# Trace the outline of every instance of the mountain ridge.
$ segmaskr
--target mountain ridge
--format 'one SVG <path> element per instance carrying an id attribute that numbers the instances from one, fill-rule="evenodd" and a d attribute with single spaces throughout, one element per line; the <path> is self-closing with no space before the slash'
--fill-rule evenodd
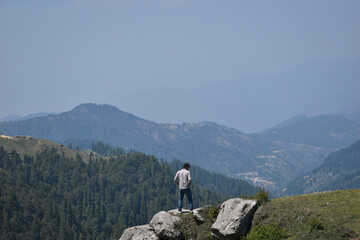
<path id="1" fill-rule="evenodd" d="M 360 188 L 360 139 L 346 148 L 341 149 L 329 155 L 322 164 L 310 172 L 288 183 L 284 192 L 288 195 L 305 194 L 313 192 L 345 189 Z"/>
<path id="2" fill-rule="evenodd" d="M 326 114 L 318 115 L 311 117 L 300 117 L 300 119 L 296 117 L 286 121 L 277 126 L 262 133 L 261 133 L 266 139 L 283 141 L 318 146 L 322 147 L 339 148 L 347 147 L 348 146 L 360 138 L 360 122 L 356 121 L 358 113 L 347 115 L 342 114 L 338 115 Z"/>
<path id="3" fill-rule="evenodd" d="M 41 112 L 39 113 L 29 114 L 25 116 L 11 115 L 9 115 L 3 118 L 0 118 L 0 122 L 13 121 L 20 121 L 30 119 L 32 118 L 45 116 L 49 115 L 56 114 L 55 112 Z"/>
<path id="4" fill-rule="evenodd" d="M 44 138 L 61 143 L 69 139 L 98 140 L 127 149 L 135 149 L 169 161 L 176 158 L 185 161 L 189 161 L 209 170 L 244 179 L 255 183 L 260 186 L 266 186 L 275 189 L 276 185 L 281 185 L 314 168 L 334 149 L 279 141 L 268 140 L 257 134 L 245 134 L 235 129 L 226 127 L 212 122 L 173 124 L 160 124 L 140 118 L 122 111 L 111 105 L 81 104 L 70 111 L 54 115 L 17 122 L 0 123 L 0 134 L 13 136 L 18 135 L 27 135 L 39 138 Z"/>

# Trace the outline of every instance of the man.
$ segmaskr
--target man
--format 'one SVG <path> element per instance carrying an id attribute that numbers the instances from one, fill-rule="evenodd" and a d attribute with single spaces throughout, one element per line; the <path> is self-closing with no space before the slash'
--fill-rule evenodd
<path id="1" fill-rule="evenodd" d="M 174 182 L 179 186 L 179 190 L 178 209 L 180 213 L 182 211 L 184 194 L 185 196 L 185 193 L 188 199 L 190 211 L 194 210 L 193 209 L 192 194 L 190 189 L 191 183 L 191 179 L 190 172 L 189 170 L 190 166 L 187 162 L 183 165 L 183 169 L 179 170 L 176 174 L 174 178 Z"/>

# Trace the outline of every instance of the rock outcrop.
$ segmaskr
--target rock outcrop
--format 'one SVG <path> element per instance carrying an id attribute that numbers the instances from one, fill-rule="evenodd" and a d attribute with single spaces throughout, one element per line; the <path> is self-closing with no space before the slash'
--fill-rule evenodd
<path id="1" fill-rule="evenodd" d="M 160 240 L 158 236 L 155 233 L 153 228 L 148 224 L 147 225 L 137 226 L 129 228 L 126 229 L 123 233 L 120 239 L 121 240 Z"/>
<path id="2" fill-rule="evenodd" d="M 171 240 L 175 240 L 180 239 L 181 234 L 180 233 L 176 228 L 176 224 L 180 222 L 181 220 L 179 217 L 171 215 L 169 212 L 162 211 L 158 213 L 151 219 L 150 225 L 154 230 L 157 235 L 161 239 Z"/>
<path id="3" fill-rule="evenodd" d="M 162 211 L 154 215 L 149 224 L 126 229 L 120 239 L 121 240 L 138 240 L 142 239 L 149 240 L 174 240 L 187 239 L 182 232 L 188 225 L 189 217 L 194 220 L 192 220 L 196 226 L 206 225 L 211 226 L 211 221 L 208 217 L 210 206 L 206 206 L 201 208 L 196 209 L 192 212 L 186 211 L 179 213 L 175 210 L 171 210 L 167 212 Z M 211 228 L 209 227 L 207 235 L 212 233 L 213 238 L 222 240 L 233 239 L 238 239 L 242 236 L 246 235 L 250 228 L 253 215 L 256 209 L 256 200 L 248 200 L 237 198 L 228 200 L 222 204 L 219 209 L 219 213 Z M 182 218 L 186 216 L 188 218 Z"/>
<path id="4" fill-rule="evenodd" d="M 195 209 L 194 211 L 193 209 L 193 217 L 194 217 L 196 221 L 201 222 L 201 223 L 206 221 L 206 219 L 204 215 L 204 209 L 208 207 L 209 206 L 205 206 L 205 207 Z"/>
<path id="5" fill-rule="evenodd" d="M 214 238 L 221 239 L 238 239 L 242 236 L 246 235 L 250 228 L 253 215 L 256 209 L 256 200 L 246 200 L 238 198 L 233 198 L 235 199 L 230 199 L 223 203 L 220 208 L 219 213 L 215 222 L 212 226 L 211 230 Z"/>

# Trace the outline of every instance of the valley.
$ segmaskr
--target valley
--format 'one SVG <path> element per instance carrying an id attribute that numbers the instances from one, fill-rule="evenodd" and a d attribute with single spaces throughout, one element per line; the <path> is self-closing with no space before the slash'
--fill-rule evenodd
<path id="1" fill-rule="evenodd" d="M 119 146 L 124 149 L 134 149 L 167 161 L 178 159 L 191 162 L 208 170 L 244 179 L 275 192 L 282 188 L 288 182 L 320 165 L 327 155 L 336 150 L 335 145 L 331 147 L 312 145 L 308 143 L 289 141 L 285 139 L 273 139 L 264 134 L 246 134 L 238 130 L 210 122 L 174 124 L 160 124 L 140 118 L 122 111 L 111 105 L 81 104 L 70 111 L 16 122 L 0 122 L 0 133 L 8 136 L 23 135 L 48 139 L 65 145 L 76 144 L 85 149 L 89 148 L 85 143 L 98 140 L 114 146 Z M 351 139 L 358 135 L 356 122 L 352 131 Z"/>

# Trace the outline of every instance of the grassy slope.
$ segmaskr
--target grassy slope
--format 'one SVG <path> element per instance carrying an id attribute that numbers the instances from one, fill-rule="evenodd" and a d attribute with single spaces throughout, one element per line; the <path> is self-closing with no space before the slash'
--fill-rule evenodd
<path id="1" fill-rule="evenodd" d="M 82 158 L 85 162 L 89 162 L 89 154 L 88 154 L 70 149 L 64 146 L 50 141 L 45 139 L 38 139 L 26 136 L 21 136 L 11 137 L 0 135 L 0 146 L 2 146 L 9 151 L 14 150 L 19 153 L 22 157 L 26 154 L 34 155 L 39 152 L 51 147 L 57 149 L 58 153 L 63 153 L 67 156 L 75 159 L 77 154 L 80 154 Z"/>
<path id="2" fill-rule="evenodd" d="M 353 190 L 348 190 L 316 193 L 305 195 L 282 198 L 271 200 L 260 207 L 255 214 L 252 227 L 263 224 L 277 223 L 284 229 L 289 239 L 322 239 L 327 240 L 334 239 L 360 239 L 360 188 Z"/>

